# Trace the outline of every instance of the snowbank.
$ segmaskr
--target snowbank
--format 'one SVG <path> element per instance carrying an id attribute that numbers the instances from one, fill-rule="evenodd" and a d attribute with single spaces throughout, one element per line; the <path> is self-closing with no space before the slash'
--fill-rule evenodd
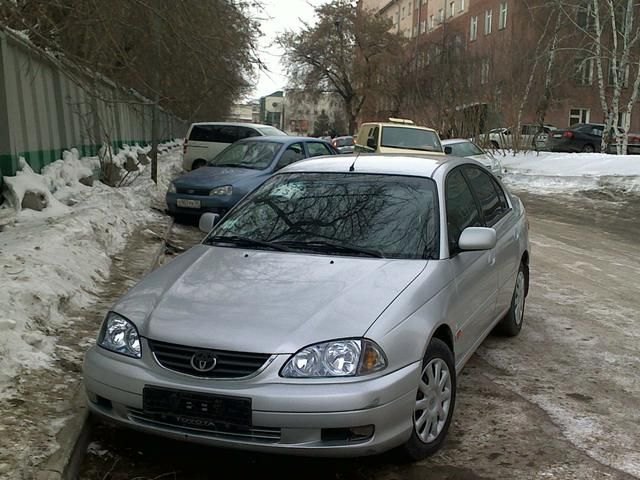
<path id="1" fill-rule="evenodd" d="M 560 191 L 571 192 L 585 190 L 605 190 L 626 194 L 640 194 L 640 156 L 630 155 L 612 155 L 593 153 L 579 153 L 527 152 L 528 153 L 509 154 L 500 158 L 506 171 L 503 180 L 508 184 L 515 187 L 540 192 L 556 192 Z"/>
<path id="2" fill-rule="evenodd" d="M 8 393 L 9 381 L 23 368 L 29 369 L 45 367 L 50 364 L 55 346 L 55 331 L 66 323 L 63 311 L 66 306 L 82 307 L 91 303 L 98 282 L 108 274 L 112 256 L 124 246 L 128 234 L 157 215 L 150 207 L 154 205 L 161 206 L 170 180 L 180 170 L 180 149 L 174 148 L 159 156 L 159 182 L 157 187 L 145 171 L 129 187 L 111 188 L 97 181 L 92 188 L 84 185 L 77 180 L 95 167 L 95 159 L 80 159 L 74 151 L 48 167 L 39 176 L 27 168 L 14 177 L 4 179 L 17 194 L 27 188 L 45 192 L 52 201 L 43 211 L 26 210 L 18 211 L 11 223 L 0 227 L 0 370 L 0 396 Z M 69 205 L 59 202 L 64 197 Z"/>

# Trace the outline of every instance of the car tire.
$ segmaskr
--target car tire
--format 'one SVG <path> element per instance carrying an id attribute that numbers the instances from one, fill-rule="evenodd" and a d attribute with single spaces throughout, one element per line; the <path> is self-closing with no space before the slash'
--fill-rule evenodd
<path id="1" fill-rule="evenodd" d="M 422 372 L 416 395 L 416 403 L 412 416 L 412 430 L 411 437 L 402 447 L 404 455 L 410 460 L 415 461 L 423 459 L 436 452 L 441 446 L 445 438 L 450 425 L 455 404 L 456 390 L 456 377 L 454 357 L 452 352 L 445 342 L 434 337 L 430 342 L 422 363 Z M 422 405 L 431 409 L 420 409 Z"/>
<path id="2" fill-rule="evenodd" d="M 194 170 L 205 166 L 206 165 L 206 161 L 203 159 L 198 159 L 194 161 L 192 165 L 192 170 Z"/>
<path id="3" fill-rule="evenodd" d="M 521 261 L 516 278 L 516 282 L 509 310 L 506 315 L 497 326 L 496 332 L 508 337 L 514 337 L 518 335 L 522 329 L 524 317 L 525 302 L 528 291 L 528 269 L 525 264 Z"/>
<path id="4" fill-rule="evenodd" d="M 587 153 L 593 153 L 595 150 L 592 144 L 585 144 L 583 147 L 582 152 Z"/>

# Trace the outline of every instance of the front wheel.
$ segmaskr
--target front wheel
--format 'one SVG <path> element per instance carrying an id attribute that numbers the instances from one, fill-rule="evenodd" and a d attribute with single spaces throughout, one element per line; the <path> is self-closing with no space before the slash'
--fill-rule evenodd
<path id="1" fill-rule="evenodd" d="M 585 144 L 582 151 L 585 153 L 592 153 L 595 151 L 594 147 L 590 144 Z"/>
<path id="2" fill-rule="evenodd" d="M 433 338 L 430 342 L 423 360 L 421 376 L 416 396 L 416 401 L 412 418 L 413 428 L 411 436 L 403 447 L 406 454 L 411 460 L 420 460 L 436 452 L 441 446 L 446 436 L 451 420 L 455 404 L 456 390 L 456 378 L 454 358 L 453 354 L 447 345 L 441 339 Z"/>
<path id="3" fill-rule="evenodd" d="M 527 289 L 527 267 L 521 262 L 516 278 L 516 282 L 510 308 L 506 315 L 497 326 L 498 332 L 506 336 L 511 337 L 517 336 L 520 332 L 522 328 L 524 316 L 525 300 Z"/>

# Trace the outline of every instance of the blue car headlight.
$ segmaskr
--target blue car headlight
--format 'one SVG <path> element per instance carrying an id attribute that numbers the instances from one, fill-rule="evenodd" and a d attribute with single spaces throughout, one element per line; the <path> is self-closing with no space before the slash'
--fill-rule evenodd
<path id="1" fill-rule="evenodd" d="M 141 347 L 139 335 L 137 329 L 134 324 L 125 318 L 113 312 L 109 312 L 102 326 L 98 339 L 98 345 L 108 350 L 135 358 L 141 358 Z"/>
<path id="2" fill-rule="evenodd" d="M 167 192 L 168 193 L 176 193 L 176 187 L 174 183 L 172 181 L 169 185 Z"/>
<path id="3" fill-rule="evenodd" d="M 232 194 L 232 186 L 230 185 L 224 185 L 226 186 L 222 186 L 214 188 L 209 192 L 209 196 L 228 196 Z"/>

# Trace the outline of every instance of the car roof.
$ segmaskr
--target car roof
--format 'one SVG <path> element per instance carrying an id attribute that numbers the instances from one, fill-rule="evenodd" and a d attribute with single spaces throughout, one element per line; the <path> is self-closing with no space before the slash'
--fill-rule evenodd
<path id="1" fill-rule="evenodd" d="M 192 126 L 209 125 L 237 126 L 253 128 L 265 128 L 263 127 L 277 128 L 270 125 L 250 123 L 234 122 L 196 122 L 191 124 Z"/>
<path id="2" fill-rule="evenodd" d="M 300 142 L 317 142 L 325 144 L 330 144 L 326 141 L 318 138 L 312 137 L 295 136 L 281 135 L 274 135 L 272 136 L 260 136 L 250 137 L 239 140 L 239 142 L 275 142 L 279 143 L 288 144 Z"/>
<path id="3" fill-rule="evenodd" d="M 429 127 L 411 124 L 407 124 L 396 122 L 364 122 L 360 128 L 371 125 L 394 127 L 397 127 L 411 129 L 417 129 L 430 131 L 435 132 L 435 129 Z"/>
<path id="4" fill-rule="evenodd" d="M 444 164 L 460 161 L 460 157 L 444 156 L 436 156 L 420 154 L 413 155 L 409 154 L 365 154 L 347 155 L 343 155 L 316 157 L 294 163 L 282 170 L 284 172 L 346 172 L 353 171 L 361 173 L 389 174 L 431 177 L 437 168 Z"/>

